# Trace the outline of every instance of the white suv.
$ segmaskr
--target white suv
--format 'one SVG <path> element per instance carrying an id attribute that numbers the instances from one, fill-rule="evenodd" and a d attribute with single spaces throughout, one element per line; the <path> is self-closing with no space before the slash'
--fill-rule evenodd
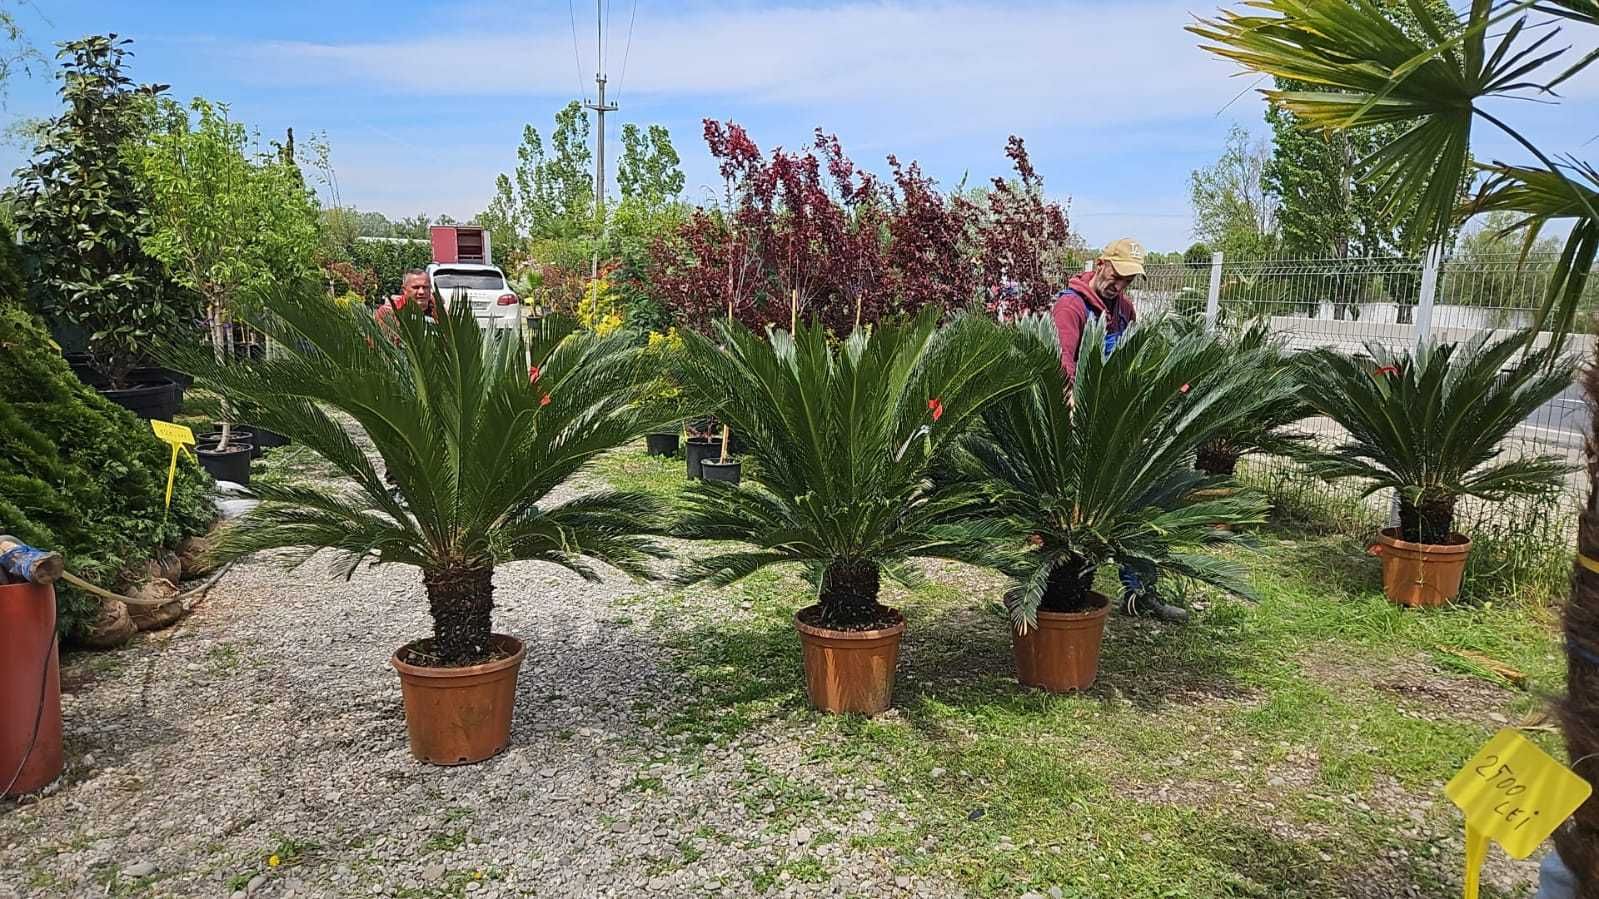
<path id="1" fill-rule="evenodd" d="M 480 327 L 519 329 L 522 319 L 522 304 L 520 298 L 510 288 L 502 271 L 497 266 L 465 263 L 433 263 L 426 267 L 434 293 L 448 306 L 461 296 L 471 303 L 472 312 Z"/>

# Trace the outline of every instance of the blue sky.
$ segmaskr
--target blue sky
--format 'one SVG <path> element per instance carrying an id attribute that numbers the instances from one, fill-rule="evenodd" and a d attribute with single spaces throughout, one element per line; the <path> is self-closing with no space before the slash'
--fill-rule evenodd
<path id="1" fill-rule="evenodd" d="M 1200 52 L 1182 26 L 1215 8 L 1206 2 L 924 2 L 639 0 L 628 44 L 632 0 L 611 0 L 607 69 L 622 110 L 611 122 L 665 123 L 683 156 L 691 199 L 717 180 L 700 136 L 702 117 L 730 118 L 744 124 L 763 147 L 803 145 L 816 125 L 839 135 L 855 161 L 881 170 L 886 153 L 917 160 L 945 185 L 1005 174 L 1005 137 L 1022 134 L 1051 193 L 1070 203 L 1071 224 L 1093 244 L 1130 233 L 1154 249 L 1181 249 L 1191 241 L 1187 186 L 1189 171 L 1214 159 L 1234 122 L 1264 134 L 1260 102 L 1230 65 Z M 286 2 L 38 0 L 18 10 L 19 24 L 47 56 L 56 41 L 99 30 L 134 38 L 134 78 L 171 84 L 174 95 L 220 99 L 268 138 L 292 125 L 298 135 L 326 133 L 344 201 L 395 216 L 423 212 L 468 218 L 487 203 L 495 173 L 511 168 L 524 122 L 547 131 L 554 111 L 581 91 L 592 93 L 596 56 L 594 3 L 423 1 Z M 1547 149 L 1599 158 L 1599 70 L 1567 84 L 1563 107 L 1519 103 L 1504 111 Z M 49 115 L 56 109 L 52 71 L 47 65 L 9 85 L 5 117 Z M 1508 140 L 1479 130 L 1478 157 L 1526 159 Z M 0 154 L 7 171 L 21 162 L 23 150 L 7 146 Z"/>

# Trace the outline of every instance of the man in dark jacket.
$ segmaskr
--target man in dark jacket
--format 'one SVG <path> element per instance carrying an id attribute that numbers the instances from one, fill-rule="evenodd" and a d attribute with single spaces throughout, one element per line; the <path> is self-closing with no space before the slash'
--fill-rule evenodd
<path id="1" fill-rule="evenodd" d="M 1106 246 L 1090 270 L 1074 276 L 1055 300 L 1051 313 L 1059 337 L 1062 367 L 1068 379 L 1075 377 L 1082 334 L 1089 318 L 1102 320 L 1105 329 L 1103 351 L 1110 353 L 1137 316 L 1127 292 L 1135 279 L 1143 274 L 1144 248 L 1132 238 L 1122 238 Z M 1163 603 L 1157 594 L 1153 576 L 1139 574 L 1125 564 L 1119 571 L 1124 590 L 1120 608 L 1124 614 L 1153 616 L 1167 621 L 1182 622 L 1188 619 L 1188 610 Z"/>

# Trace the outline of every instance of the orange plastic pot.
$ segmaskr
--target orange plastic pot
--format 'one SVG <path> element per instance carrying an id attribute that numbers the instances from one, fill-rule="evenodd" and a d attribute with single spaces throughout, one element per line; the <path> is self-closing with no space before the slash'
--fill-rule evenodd
<path id="1" fill-rule="evenodd" d="M 903 620 L 892 627 L 867 631 L 843 631 L 813 626 L 801 621 L 797 612 L 794 623 L 801 640 L 808 697 L 812 706 L 818 710 L 833 713 L 853 713 L 871 716 L 887 710 L 891 705 L 899 645 L 906 626 Z"/>
<path id="2" fill-rule="evenodd" d="M 1069 692 L 1087 688 L 1096 680 L 1106 617 L 1109 610 L 1109 600 L 1099 594 L 1092 595 L 1103 604 L 1097 610 L 1079 613 L 1038 612 L 1038 625 L 1024 633 L 1013 631 L 1013 647 L 1018 681 L 1024 685 L 1036 687 L 1052 692 Z"/>
<path id="3" fill-rule="evenodd" d="M 453 668 L 422 666 L 403 661 L 402 656 L 413 643 L 395 652 L 390 663 L 400 675 L 410 749 L 416 759 L 438 765 L 458 765 L 479 762 L 500 753 L 509 742 L 517 678 L 526 650 L 521 641 L 507 635 L 495 634 L 493 640 L 506 657 L 477 665 Z"/>
<path id="4" fill-rule="evenodd" d="M 63 770 L 62 727 L 54 587 L 27 583 L 0 585 L 0 787 L 7 797 L 34 792 L 54 781 Z"/>
<path id="5" fill-rule="evenodd" d="M 1458 594 L 1471 545 L 1470 540 L 1459 534 L 1451 535 L 1459 541 L 1445 544 L 1425 544 L 1406 541 L 1399 538 L 1397 528 L 1382 529 L 1368 551 L 1381 559 L 1384 593 L 1395 603 L 1409 607 L 1436 607 L 1454 599 Z"/>

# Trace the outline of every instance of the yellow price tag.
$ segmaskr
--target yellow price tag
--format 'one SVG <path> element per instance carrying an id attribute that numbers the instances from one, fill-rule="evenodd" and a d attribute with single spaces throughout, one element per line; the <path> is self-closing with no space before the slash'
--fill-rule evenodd
<path id="1" fill-rule="evenodd" d="M 169 510 L 175 479 L 175 471 L 179 452 L 184 445 L 194 445 L 196 441 L 190 428 L 172 423 L 152 419 L 150 423 L 153 431 L 158 438 L 171 444 L 172 449 L 165 495 L 165 508 Z"/>
<path id="2" fill-rule="evenodd" d="M 1445 795 L 1464 812 L 1466 825 L 1466 899 L 1476 899 L 1480 872 L 1489 839 L 1499 843 L 1512 858 L 1526 858 L 1591 795 L 1592 786 L 1513 729 L 1500 730 L 1445 787 Z"/>

